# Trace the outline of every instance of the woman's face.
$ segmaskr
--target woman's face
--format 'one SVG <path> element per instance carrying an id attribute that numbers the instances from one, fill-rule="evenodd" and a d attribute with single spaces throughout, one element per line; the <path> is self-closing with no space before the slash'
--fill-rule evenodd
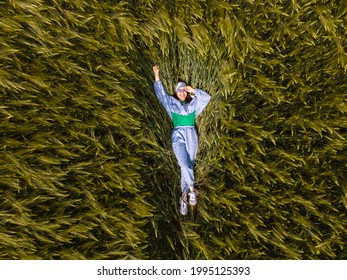
<path id="1" fill-rule="evenodd" d="M 185 100 L 187 96 L 187 92 L 185 91 L 185 87 L 180 87 L 182 88 L 178 88 L 176 91 L 177 96 L 180 101 L 185 101 Z"/>

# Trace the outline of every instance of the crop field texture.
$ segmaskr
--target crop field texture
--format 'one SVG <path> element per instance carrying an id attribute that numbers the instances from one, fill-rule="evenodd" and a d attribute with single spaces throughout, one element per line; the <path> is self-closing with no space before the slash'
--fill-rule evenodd
<path id="1" fill-rule="evenodd" d="M 347 2 L 335 0 L 190 0 L 168 1 L 140 0 L 136 1 L 94 0 L 0 0 L 0 259 L 296 259 L 347 259 Z M 161 79 L 168 92 L 173 95 L 175 85 L 180 79 L 209 93 L 212 98 L 206 109 L 197 119 L 199 147 L 195 168 L 196 186 L 199 190 L 199 203 L 186 217 L 179 214 L 180 171 L 171 147 L 172 123 L 154 94 L 152 65 L 159 63 Z"/>

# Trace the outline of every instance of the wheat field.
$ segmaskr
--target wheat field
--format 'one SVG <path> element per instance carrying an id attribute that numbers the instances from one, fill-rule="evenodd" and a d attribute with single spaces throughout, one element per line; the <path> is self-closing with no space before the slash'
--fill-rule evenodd
<path id="1" fill-rule="evenodd" d="M 90 0 L 1 0 L 0 8 L 0 259 L 332 259 L 347 259 L 347 139 L 347 28 L 347 2 L 334 0 L 218 0 L 140 1 Z M 175 83 L 180 79 L 211 94 L 211 102 L 197 120 L 200 143 L 196 165 L 196 185 L 200 193 L 198 206 L 183 217 L 178 210 L 180 171 L 171 148 L 170 136 L 173 125 L 154 95 L 152 65 L 159 63 L 163 82 L 168 92 L 173 93 Z"/>

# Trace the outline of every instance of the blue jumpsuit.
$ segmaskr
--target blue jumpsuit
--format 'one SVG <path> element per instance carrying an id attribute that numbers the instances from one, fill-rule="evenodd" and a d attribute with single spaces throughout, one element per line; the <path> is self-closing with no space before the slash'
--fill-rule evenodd
<path id="1" fill-rule="evenodd" d="M 194 187 L 194 164 L 196 157 L 198 146 L 198 138 L 195 126 L 195 118 L 202 112 L 209 102 L 211 97 L 209 94 L 199 89 L 195 89 L 195 95 L 191 102 L 187 103 L 182 102 L 167 94 L 164 87 L 160 81 L 155 81 L 154 86 L 155 92 L 157 97 L 172 120 L 174 128 L 171 135 L 173 150 L 181 170 L 181 186 L 182 192 L 188 192 L 190 188 Z"/>

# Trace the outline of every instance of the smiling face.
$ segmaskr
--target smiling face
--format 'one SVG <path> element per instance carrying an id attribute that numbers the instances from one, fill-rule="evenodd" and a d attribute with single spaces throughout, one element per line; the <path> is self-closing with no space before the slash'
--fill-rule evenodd
<path id="1" fill-rule="evenodd" d="M 187 92 L 185 91 L 185 87 L 180 87 L 182 88 L 178 88 L 176 91 L 177 96 L 180 101 L 185 101 L 187 96 Z"/>

